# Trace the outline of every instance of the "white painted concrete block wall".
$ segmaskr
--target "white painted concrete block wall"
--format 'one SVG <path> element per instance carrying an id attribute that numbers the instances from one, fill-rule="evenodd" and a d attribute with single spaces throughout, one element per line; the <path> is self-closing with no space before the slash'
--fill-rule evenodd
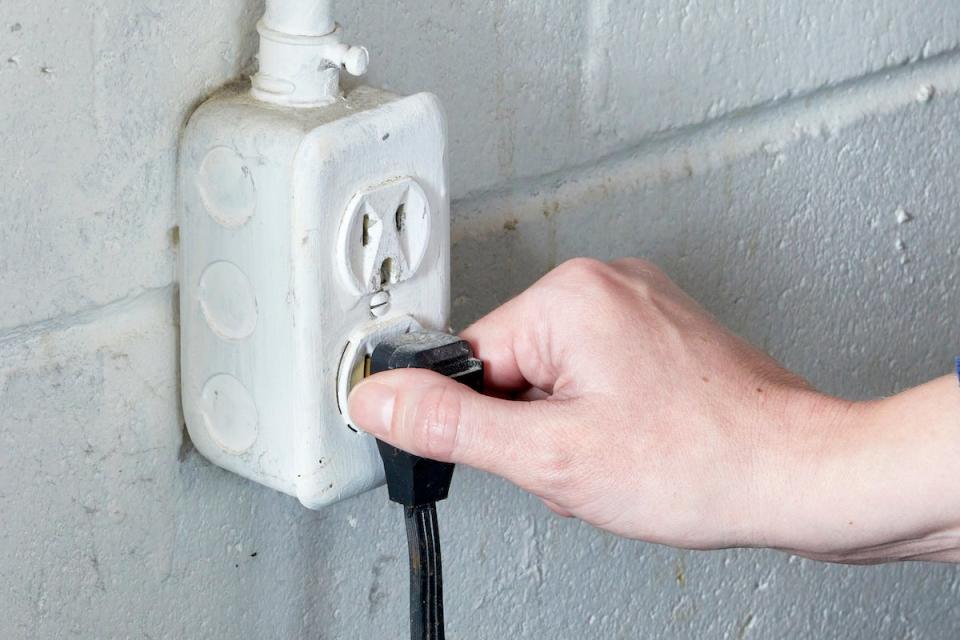
<path id="1" fill-rule="evenodd" d="M 960 159 L 960 6 L 953 2 L 767 3 L 756 0 L 492 2 L 397 3 L 341 1 L 340 15 L 353 40 L 368 43 L 375 59 L 369 81 L 402 91 L 433 90 L 449 110 L 455 222 L 455 317 L 460 326 L 502 301 L 567 256 L 639 254 L 654 258 L 723 320 L 829 390 L 857 397 L 885 393 L 946 371 L 960 341 L 952 314 L 960 305 L 956 272 Z M 210 466 L 184 441 L 177 399 L 174 182 L 176 138 L 187 114 L 209 91 L 241 75 L 251 59 L 258 3 L 243 0 L 63 3 L 52 0 L 4 0 L 0 5 L 0 204 L 0 638 L 109 637 L 390 637 L 405 614 L 405 570 L 398 518 L 378 491 L 318 514 Z M 533 500 L 497 480 L 464 470 L 442 514 L 449 578 L 448 614 L 451 638 L 544 637 L 948 637 L 960 624 L 960 570 L 924 565 L 861 569 L 830 567 L 765 552 L 686 553 L 623 541 L 550 516 Z"/>

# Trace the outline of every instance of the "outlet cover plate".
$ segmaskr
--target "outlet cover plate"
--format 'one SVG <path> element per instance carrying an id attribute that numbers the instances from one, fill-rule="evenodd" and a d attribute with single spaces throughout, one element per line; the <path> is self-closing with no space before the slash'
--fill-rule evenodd
<path id="1" fill-rule="evenodd" d="M 445 162 L 446 134 L 443 114 L 436 98 L 426 93 L 403 97 L 361 86 L 331 106 L 314 109 L 285 108 L 260 103 L 241 90 L 224 91 L 201 106 L 192 117 L 182 138 L 179 170 L 181 349 L 182 399 L 188 432 L 196 448 L 215 464 L 296 497 L 307 507 L 318 508 L 382 484 L 383 470 L 373 438 L 350 428 L 338 402 L 337 373 L 350 339 L 409 317 L 411 326 L 445 330 L 449 319 L 449 200 Z M 380 235 L 372 241 L 369 225 L 375 216 Z M 363 216 L 368 215 L 368 235 L 364 244 Z"/>

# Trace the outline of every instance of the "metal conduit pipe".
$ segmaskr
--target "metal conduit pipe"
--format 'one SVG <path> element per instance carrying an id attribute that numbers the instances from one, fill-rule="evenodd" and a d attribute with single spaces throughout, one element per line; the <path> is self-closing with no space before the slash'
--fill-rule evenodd
<path id="1" fill-rule="evenodd" d="M 267 0 L 263 23 L 273 30 L 293 35 L 310 36 L 321 36 L 326 35 L 334 31 L 337 26 L 333 16 L 333 0 Z"/>
<path id="2" fill-rule="evenodd" d="M 256 27 L 260 35 L 259 70 L 252 79 L 251 94 L 259 100 L 292 107 L 314 107 L 329 104 L 340 96 L 340 74 L 341 68 L 354 76 L 365 74 L 370 56 L 364 47 L 353 47 L 340 42 L 340 30 L 333 17 L 332 0 L 267 0 L 265 14 Z"/>

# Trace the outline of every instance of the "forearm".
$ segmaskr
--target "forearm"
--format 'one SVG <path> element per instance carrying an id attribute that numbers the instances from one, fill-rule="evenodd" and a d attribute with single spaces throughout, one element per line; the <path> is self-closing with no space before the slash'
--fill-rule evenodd
<path id="1" fill-rule="evenodd" d="M 760 528 L 767 544 L 814 558 L 841 562 L 864 563 L 909 559 L 921 559 L 960 562 L 960 390 L 955 377 L 944 377 L 884 400 L 856 404 L 822 398 L 818 410 L 809 412 L 812 422 L 790 426 L 791 444 L 782 449 L 783 460 L 766 472 L 778 476 L 769 483 L 775 494 L 767 497 L 769 520 Z"/>

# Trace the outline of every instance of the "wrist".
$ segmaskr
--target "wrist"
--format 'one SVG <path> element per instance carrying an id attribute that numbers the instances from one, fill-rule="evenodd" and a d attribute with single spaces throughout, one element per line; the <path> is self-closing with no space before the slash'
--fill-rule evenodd
<path id="1" fill-rule="evenodd" d="M 869 404 L 849 401 L 827 395 L 805 387 L 781 388 L 768 411 L 763 413 L 757 432 L 754 478 L 753 545 L 776 548 L 811 555 L 827 552 L 835 535 L 837 509 L 842 508 L 839 499 L 848 488 L 851 474 L 855 474 L 853 453 L 857 450 Z"/>
<path id="2" fill-rule="evenodd" d="M 956 416 L 960 414 L 960 399 L 954 379 L 945 377 L 885 399 L 867 402 L 850 402 L 808 392 L 792 394 L 782 419 L 784 437 L 777 443 L 764 445 L 768 451 L 775 451 L 754 486 L 769 488 L 758 497 L 757 544 L 799 553 L 815 559 L 854 563 L 882 562 L 907 558 L 956 561 L 960 558 L 960 503 L 955 490 L 955 472 L 960 454 L 960 435 Z"/>

